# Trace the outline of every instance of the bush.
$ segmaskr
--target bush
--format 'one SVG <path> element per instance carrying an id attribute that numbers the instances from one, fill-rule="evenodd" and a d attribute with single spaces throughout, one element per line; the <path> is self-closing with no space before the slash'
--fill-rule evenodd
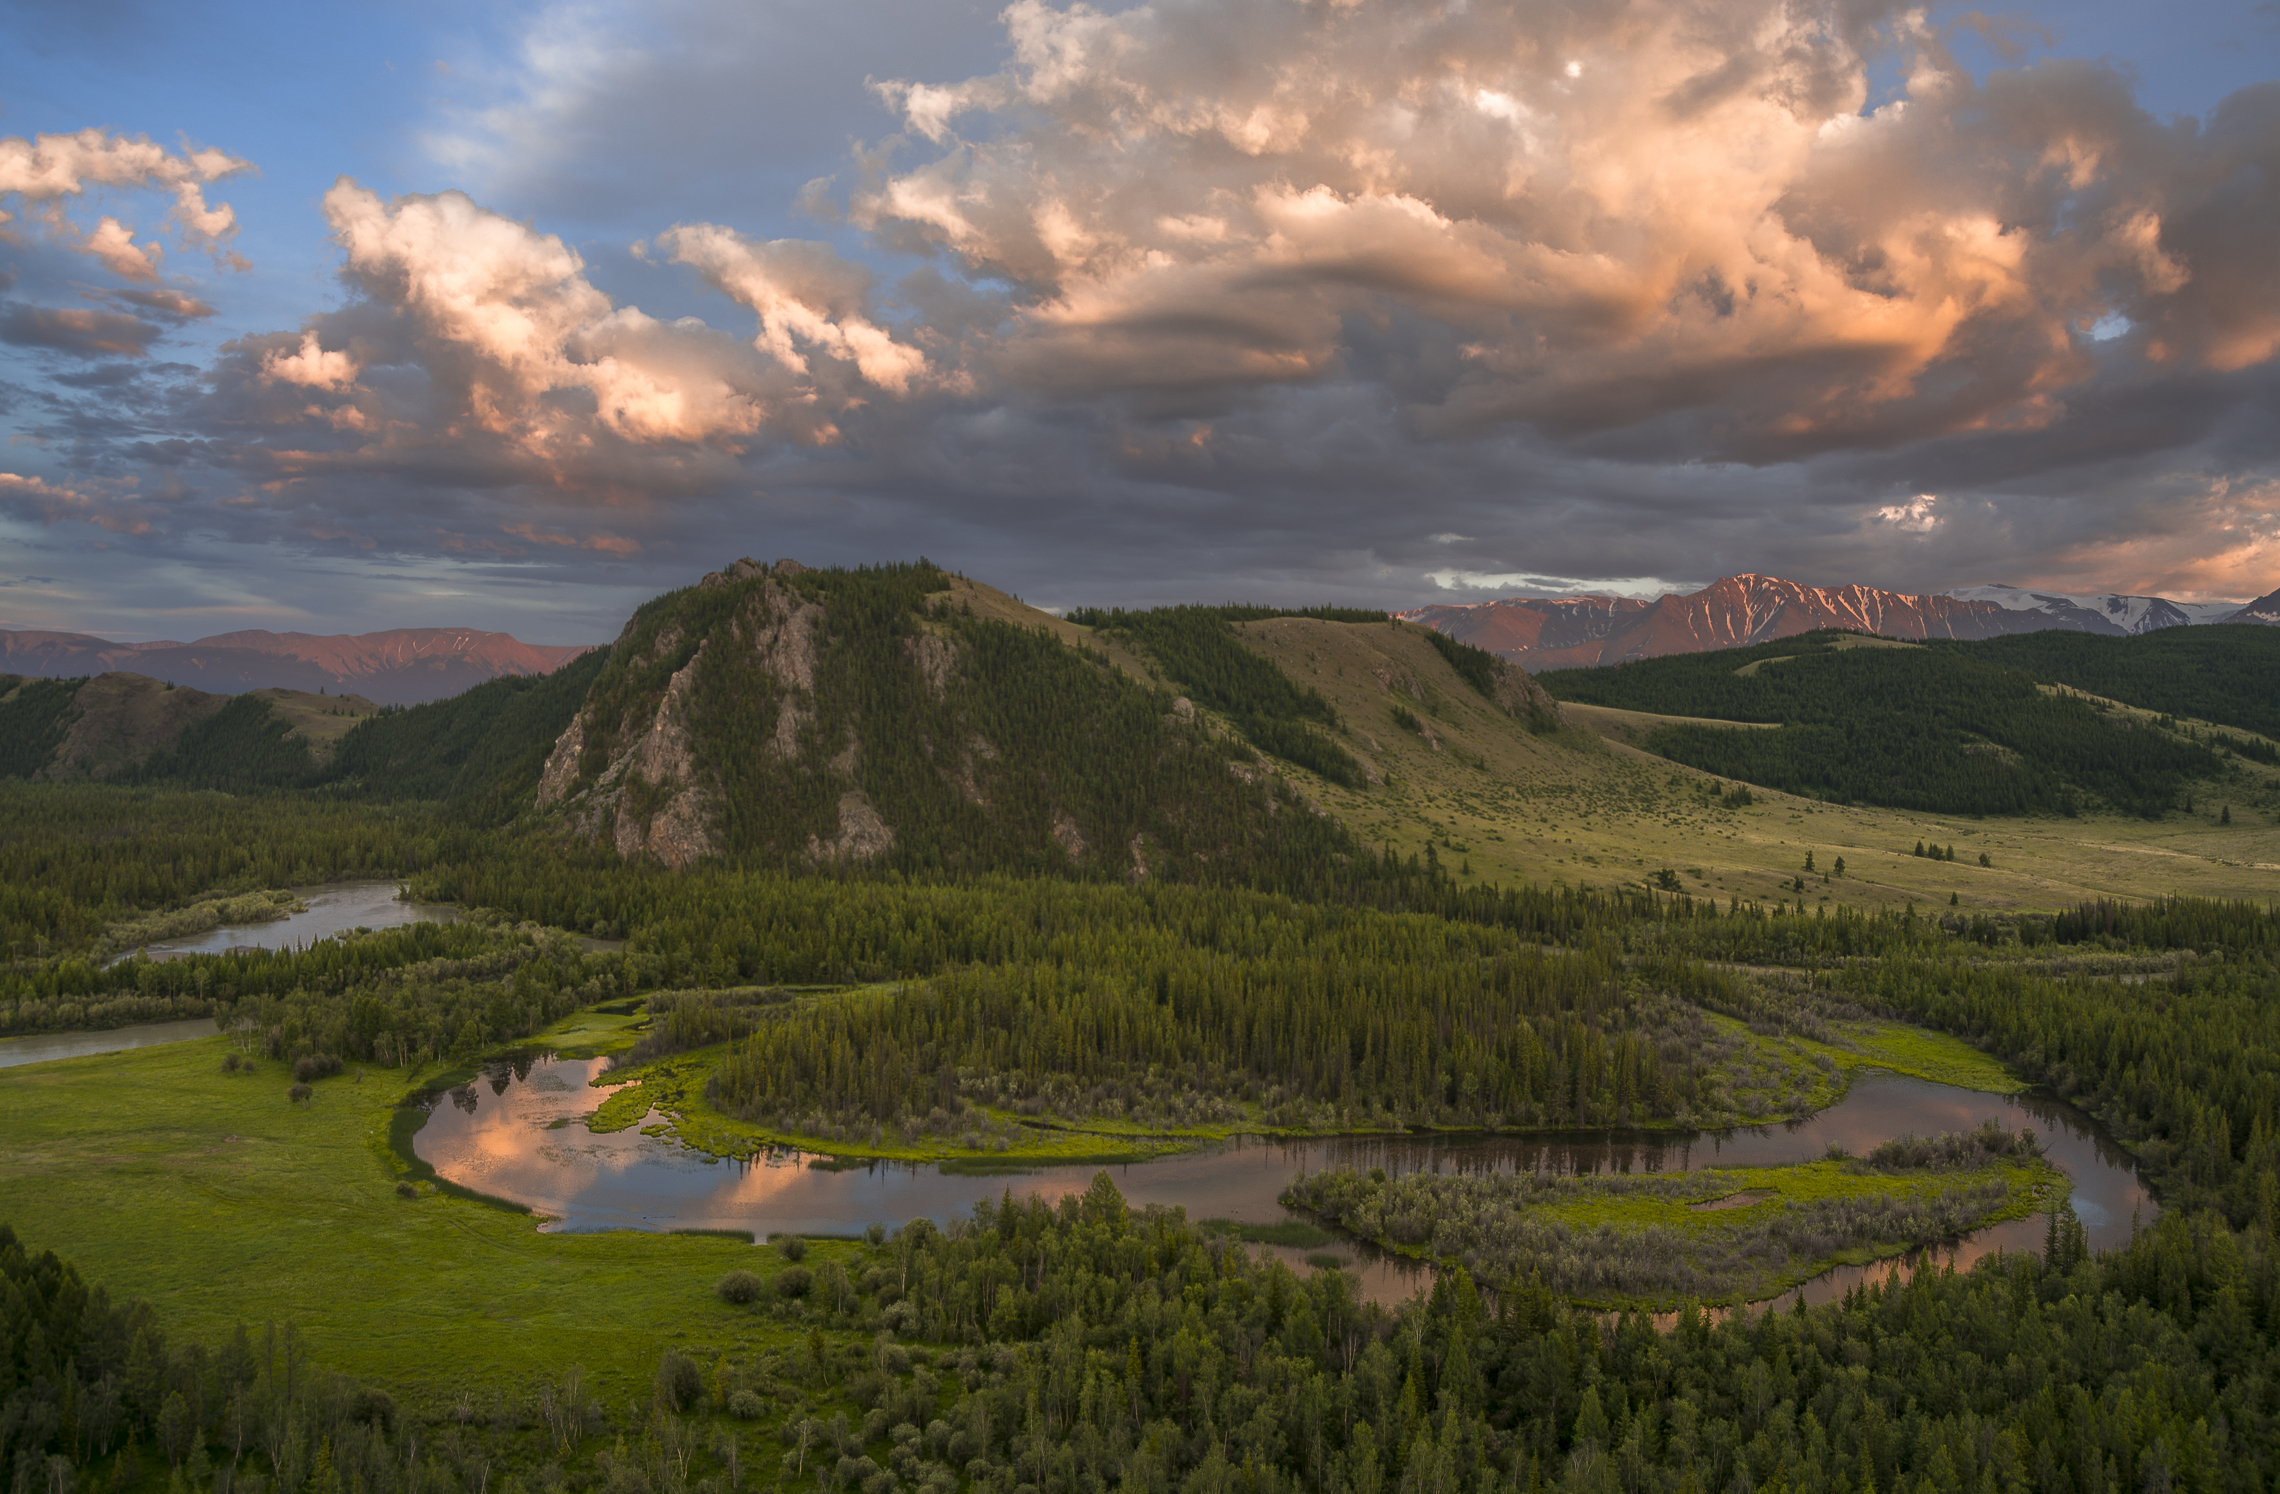
<path id="1" fill-rule="evenodd" d="M 660 1398 L 676 1413 L 686 1412 L 702 1398 L 704 1388 L 702 1372 L 693 1359 L 674 1350 L 668 1350 L 661 1359 L 657 1373 L 656 1386 Z"/>
<path id="2" fill-rule="evenodd" d="M 747 1305 L 758 1299 L 764 1288 L 763 1280 L 751 1271 L 739 1269 L 724 1275 L 716 1285 L 716 1293 L 723 1302 L 738 1306 Z"/>
<path id="3" fill-rule="evenodd" d="M 293 1084 L 288 1091 L 288 1100 L 294 1103 L 305 1104 L 313 1097 L 313 1087 L 306 1082 Z"/>
<path id="4" fill-rule="evenodd" d="M 802 1237 L 795 1235 L 784 1235 L 775 1240 L 775 1247 L 785 1260 L 796 1263 L 802 1260 L 807 1252 L 807 1243 Z"/>
<path id="5" fill-rule="evenodd" d="M 420 1195 L 417 1187 L 411 1182 L 407 1180 L 398 1182 L 395 1189 L 396 1194 L 401 1198 L 408 1199 L 415 1199 Z"/>
<path id="6" fill-rule="evenodd" d="M 812 1289 L 813 1281 L 811 1273 L 805 1267 L 791 1266 L 778 1273 L 774 1281 L 774 1289 L 779 1296 L 788 1299 L 804 1298 Z"/>
<path id="7" fill-rule="evenodd" d="M 235 1050 L 225 1054 L 221 1063 L 222 1071 L 226 1073 L 235 1073 L 242 1067 L 248 1069 L 252 1069 L 252 1063 L 243 1059 Z"/>
<path id="8" fill-rule="evenodd" d="M 309 1054 L 296 1059 L 293 1065 L 293 1073 L 296 1080 L 306 1082 L 340 1073 L 343 1067 L 341 1060 L 331 1054 Z"/>
<path id="9" fill-rule="evenodd" d="M 766 1407 L 761 1398 L 754 1391 L 739 1389 L 728 1397 L 727 1408 L 730 1415 L 741 1420 L 756 1420 L 764 1414 Z"/>

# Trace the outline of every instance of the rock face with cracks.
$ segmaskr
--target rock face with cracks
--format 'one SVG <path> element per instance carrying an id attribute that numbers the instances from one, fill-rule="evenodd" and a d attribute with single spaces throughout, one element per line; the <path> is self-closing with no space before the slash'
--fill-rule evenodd
<path id="1" fill-rule="evenodd" d="M 668 623 L 643 644 L 638 617 L 615 647 L 630 651 L 627 673 L 637 675 L 686 654 L 653 699 L 642 693 L 623 703 L 592 698 L 560 736 L 540 776 L 538 807 L 562 810 L 573 835 L 606 841 L 627 859 L 646 857 L 677 868 L 721 851 L 722 793 L 696 753 L 698 683 L 715 648 L 745 650 L 775 686 L 767 753 L 788 765 L 800 756 L 815 713 L 813 694 L 823 607 L 782 584 L 807 570 L 792 559 L 768 567 L 748 558 L 702 578 L 698 591 L 745 590 L 725 629 L 695 641 L 693 652 L 681 627 Z M 843 805 L 841 834 L 829 842 L 813 840 L 812 860 L 868 859 L 892 845 L 892 832 L 866 804 L 851 813 Z M 859 748 L 851 733 L 829 765 L 844 776 L 853 772 Z"/>
<path id="2" fill-rule="evenodd" d="M 1325 868 L 1357 854 L 1340 828 L 1278 811 L 1300 801 L 1288 782 L 1145 670 L 1064 620 L 925 562 L 811 571 L 793 562 L 739 561 L 643 606 L 595 668 L 585 695 L 534 772 L 536 810 L 569 838 L 678 869 L 712 857 L 789 870 L 851 870 L 883 863 L 920 872 L 997 871 L 1128 879 L 1185 877 L 1264 860 L 1286 868 Z"/>

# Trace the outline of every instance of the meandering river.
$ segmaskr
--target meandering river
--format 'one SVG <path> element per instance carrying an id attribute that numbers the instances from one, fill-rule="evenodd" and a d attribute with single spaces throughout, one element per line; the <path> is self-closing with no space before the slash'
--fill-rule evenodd
<path id="1" fill-rule="evenodd" d="M 493 1064 L 481 1079 L 441 1096 L 413 1144 L 418 1155 L 451 1181 L 529 1206 L 548 1218 L 547 1229 L 749 1230 L 762 1239 L 772 1233 L 850 1234 L 875 1221 L 892 1227 L 917 1216 L 945 1220 L 1007 1190 L 1055 1199 L 1088 1186 L 1101 1165 L 1055 1165 L 990 1175 L 886 1161 L 849 1167 L 792 1151 L 733 1160 L 713 1158 L 634 1128 L 597 1136 L 582 1124 L 602 1096 L 590 1083 L 606 1071 L 606 1060 L 541 1059 Z M 1266 1224 L 1292 1217 L 1277 1200 L 1294 1173 L 1344 1166 L 1437 1171 L 1654 1172 L 1815 1160 L 1837 1141 L 1858 1155 L 1895 1136 L 1969 1129 L 1988 1119 L 2035 1131 L 2073 1184 L 2074 1206 L 2097 1249 L 2127 1242 L 2135 1221 L 2150 1222 L 2157 1207 L 2124 1154 L 2084 1114 L 2054 1099 L 1989 1095 L 1880 1072 L 1860 1076 L 1841 1103 L 1797 1124 L 1721 1133 L 1593 1133 L 1461 1138 L 1370 1137 L 1290 1141 L 1244 1138 L 1196 1152 L 1105 1168 L 1133 1204 L 1184 1205 L 1190 1217 Z M 1398 1301 L 1430 1280 L 1429 1267 L 1340 1243 L 1371 1300 Z M 1989 1227 L 1941 1249 L 1937 1257 L 1963 1266 L 1988 1251 L 2040 1249 L 2044 1226 L 2040 1217 Z M 1812 1302 L 1839 1295 L 1857 1282 L 1912 1268 L 1901 1260 L 1835 1270 L 1798 1289 Z M 1300 1266 L 1307 1250 L 1262 1246 Z"/>
<path id="2" fill-rule="evenodd" d="M 359 928 L 377 929 L 427 921 L 450 921 L 459 917 L 456 906 L 401 900 L 398 882 L 380 880 L 346 882 L 293 890 L 305 909 L 281 919 L 246 925 L 224 925 L 197 935 L 150 944 L 142 951 L 154 961 L 196 954 L 219 954 L 239 947 L 278 950 L 297 948 Z"/>

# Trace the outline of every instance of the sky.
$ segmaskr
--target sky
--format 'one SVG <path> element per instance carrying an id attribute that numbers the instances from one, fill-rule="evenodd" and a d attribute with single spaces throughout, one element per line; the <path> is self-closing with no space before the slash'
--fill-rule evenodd
<path id="1" fill-rule="evenodd" d="M 2241 601 L 2280 588 L 2280 0 L 1915 7 L 1868 0 L 1175 0 L 1142 6 L 897 0 L 654 0 L 647 4 L 0 4 L 0 625 L 137 638 L 471 626 L 542 642 L 606 641 L 640 601 L 746 555 L 824 565 L 928 558 L 1049 607 L 1240 599 L 1401 606 L 1594 591 L 1651 596 L 1740 572 L 1922 592 L 1983 583 Z"/>

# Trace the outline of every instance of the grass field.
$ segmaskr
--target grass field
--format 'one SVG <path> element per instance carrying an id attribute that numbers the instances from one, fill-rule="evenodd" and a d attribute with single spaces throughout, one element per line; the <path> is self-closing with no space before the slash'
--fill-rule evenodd
<path id="1" fill-rule="evenodd" d="M 2107 814 L 1978 820 L 1826 804 L 1755 787 L 1747 807 L 1728 807 L 1721 792 L 1732 785 L 1630 746 L 1653 717 L 1569 706 L 1573 730 L 1533 736 L 1462 683 L 1424 640 L 1422 627 L 1277 619 L 1240 625 L 1248 643 L 1333 702 L 1351 731 L 1346 743 L 1383 782 L 1350 791 L 1283 764 L 1277 768 L 1370 844 L 1421 855 L 1431 843 L 1444 864 L 1468 880 L 1514 885 L 1641 885 L 1669 867 L 1689 894 L 1716 900 L 1897 909 L 1906 904 L 1971 912 L 2051 911 L 2099 897 L 2139 900 L 2171 894 L 2280 900 L 2280 773 L 2235 757 L 2224 778 L 2195 787 L 2195 812 L 2152 821 Z M 1392 713 L 1397 705 L 1423 719 L 1434 739 L 1399 728 Z M 1912 855 L 1918 842 L 1955 846 L 1953 863 Z"/>
<path id="2" fill-rule="evenodd" d="M 718 1302 L 711 1287 L 724 1272 L 741 1267 L 768 1274 L 783 1264 L 778 1254 L 719 1237 L 635 1233 L 539 1234 L 527 1216 L 422 1189 L 416 1199 L 401 1198 L 387 1132 L 396 1101 L 422 1076 L 387 1070 L 320 1081 L 307 1108 L 288 1102 L 285 1066 L 265 1062 L 252 1077 L 221 1072 L 224 1038 L 0 1070 L 11 1144 L 0 1156 L 0 1213 L 34 1249 L 54 1249 L 113 1292 L 152 1299 L 169 1330 L 215 1341 L 238 1322 L 297 1321 L 322 1363 L 428 1408 L 520 1390 L 525 1380 L 578 1364 L 612 1407 L 646 1397 L 660 1352 L 675 1346 L 707 1363 L 791 1347 L 795 1331 Z M 861 1243 L 817 1242 L 805 1264 L 868 1255 Z"/>

